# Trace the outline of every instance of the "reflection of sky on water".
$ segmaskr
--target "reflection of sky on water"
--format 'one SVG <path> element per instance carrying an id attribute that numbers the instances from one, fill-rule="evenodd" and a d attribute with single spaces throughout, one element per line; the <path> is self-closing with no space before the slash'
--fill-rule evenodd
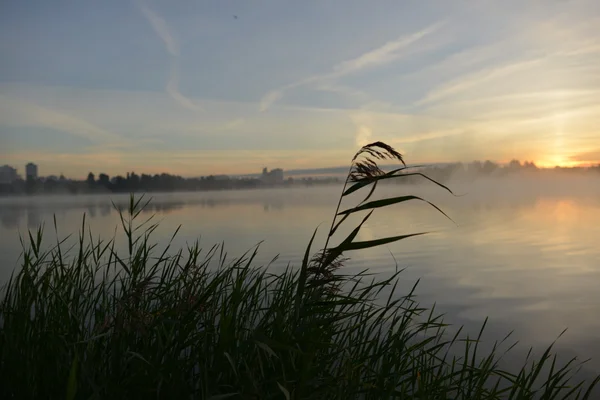
<path id="1" fill-rule="evenodd" d="M 41 215 L 50 215 L 76 211 L 81 214 L 85 213 L 89 217 L 94 218 L 98 216 L 105 217 L 117 212 L 114 206 L 126 210 L 128 206 L 128 200 L 121 195 L 116 195 L 118 201 L 113 205 L 109 196 L 103 196 L 92 198 L 80 199 L 65 197 L 62 203 L 56 198 L 46 204 L 41 198 L 32 198 L 0 199 L 5 202 L 0 207 L 0 222 L 5 230 L 16 229 L 24 220 L 29 229 L 36 229 L 42 221 Z M 250 203 L 260 205 L 265 212 L 282 210 L 285 204 L 284 199 L 277 197 L 252 200 L 243 198 L 223 198 L 201 197 L 200 193 L 197 198 L 189 194 L 182 194 L 183 199 L 176 199 L 165 197 L 170 195 L 160 195 L 153 197 L 153 201 L 143 210 L 142 214 L 167 214 L 185 207 L 211 208 L 220 207 L 228 207 Z"/>
<path id="2" fill-rule="evenodd" d="M 374 213 L 359 235 L 359 241 L 418 231 L 432 231 L 429 235 L 411 239 L 380 248 L 347 254 L 352 258 L 346 269 L 355 271 L 367 268 L 384 276 L 395 269 L 393 254 L 403 271 L 399 293 L 404 293 L 419 277 L 418 299 L 427 306 L 436 303 L 436 310 L 447 313 L 449 322 L 463 324 L 472 332 L 477 331 L 485 316 L 490 316 L 488 336 L 495 339 L 515 329 L 514 338 L 528 344 L 543 346 L 553 341 L 564 328 L 570 328 L 557 345 L 565 355 L 596 358 L 589 366 L 600 371 L 600 292 L 596 289 L 600 278 L 600 223 L 600 189 L 589 190 L 599 185 L 563 186 L 563 191 L 555 184 L 533 190 L 525 182 L 503 187 L 481 183 L 476 186 L 455 188 L 457 193 L 470 193 L 463 197 L 452 197 L 430 187 L 408 188 L 440 205 L 456 222 L 457 226 L 424 204 L 412 202 Z M 279 253 L 279 259 L 271 268 L 298 265 L 313 230 L 321 223 L 314 250 L 323 243 L 340 187 L 306 189 L 247 191 L 156 195 L 144 218 L 154 215 L 160 225 L 154 237 L 158 240 L 166 238 L 181 224 L 181 230 L 173 245 L 175 249 L 199 239 L 205 249 L 223 241 L 231 257 L 241 254 L 264 239 L 256 262 L 265 264 Z M 61 237 L 80 229 L 82 213 L 86 212 L 93 234 L 108 238 L 113 236 L 119 219 L 108 198 L 29 199 L 20 202 L 0 200 L 1 240 L 0 249 L 5 256 L 0 267 L 0 278 L 4 279 L 10 272 L 20 252 L 17 234 L 43 221 L 51 225 L 55 213 Z M 407 194 L 407 188 L 383 187 L 379 195 Z M 127 196 L 116 196 L 111 199 L 121 207 L 128 202 Z M 356 218 L 339 233 L 339 239 L 352 228 Z M 122 237 L 117 235 L 117 246 L 124 248 Z"/>

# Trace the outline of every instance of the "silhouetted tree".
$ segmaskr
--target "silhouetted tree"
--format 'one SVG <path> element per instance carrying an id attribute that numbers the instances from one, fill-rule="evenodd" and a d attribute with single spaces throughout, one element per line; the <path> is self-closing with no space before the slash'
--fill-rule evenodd
<path id="1" fill-rule="evenodd" d="M 133 172 L 129 175 L 130 184 L 130 186 L 129 184 L 131 190 L 135 191 L 139 189 L 140 177 Z"/>
<path id="2" fill-rule="evenodd" d="M 98 179 L 98 183 L 103 186 L 108 188 L 110 184 L 110 178 L 107 174 L 101 173 L 100 172 Z"/>
<path id="3" fill-rule="evenodd" d="M 478 174 L 481 172 L 482 168 L 482 163 L 479 161 L 473 161 L 475 162 L 471 162 L 468 166 L 468 172 L 472 174 Z"/>
<path id="4" fill-rule="evenodd" d="M 120 176 L 115 177 L 114 186 L 114 191 L 119 192 L 125 191 L 127 188 L 127 180 L 123 177 L 119 175 Z"/>
<path id="5" fill-rule="evenodd" d="M 87 177 L 86 181 L 88 185 L 93 186 L 95 183 L 95 177 L 93 173 L 91 172 L 90 172 Z"/>
<path id="6" fill-rule="evenodd" d="M 488 175 L 494 172 L 498 167 L 498 165 L 489 160 L 486 160 L 484 164 L 483 163 L 482 171 L 484 174 L 488 174 Z"/>
<path id="7" fill-rule="evenodd" d="M 509 164 L 509 168 L 512 169 L 519 169 L 521 168 L 521 164 L 519 160 L 513 159 Z"/>

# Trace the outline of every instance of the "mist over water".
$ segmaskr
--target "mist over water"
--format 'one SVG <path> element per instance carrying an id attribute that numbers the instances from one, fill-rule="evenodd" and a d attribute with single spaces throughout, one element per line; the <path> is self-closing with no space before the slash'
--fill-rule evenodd
<path id="1" fill-rule="evenodd" d="M 470 332 L 478 332 L 485 317 L 490 317 L 485 338 L 487 345 L 514 330 L 513 338 L 525 346 L 511 357 L 521 357 L 529 344 L 540 350 L 568 328 L 556 345 L 562 360 L 576 355 L 581 359 L 593 358 L 585 370 L 600 372 L 600 294 L 597 288 L 600 281 L 600 176 L 569 175 L 548 173 L 541 176 L 516 176 L 470 180 L 451 180 L 448 184 L 459 198 L 430 183 L 415 185 L 381 185 L 373 198 L 413 194 L 433 202 L 454 220 L 455 224 L 425 203 L 413 201 L 376 211 L 359 235 L 358 240 L 368 240 L 393 235 L 426 231 L 432 233 L 383 247 L 346 254 L 352 258 L 345 267 L 349 273 L 367 269 L 384 277 L 403 267 L 398 295 L 403 294 L 421 278 L 416 292 L 420 302 L 446 314 L 446 322 L 464 326 Z M 222 241 L 232 259 L 262 242 L 256 264 L 267 265 L 279 254 L 279 258 L 268 266 L 273 270 L 299 265 L 312 231 L 321 223 L 313 251 L 322 247 L 342 186 L 187 193 L 154 194 L 143 219 L 153 215 L 160 224 L 153 238 L 163 245 L 180 224 L 181 230 L 172 247 L 174 251 L 199 239 L 204 249 Z M 129 198 L 123 195 L 88 196 L 21 197 L 0 199 L 1 243 L 0 280 L 5 281 L 18 262 L 20 251 L 19 236 L 45 222 L 47 246 L 55 241 L 53 221 L 55 215 L 60 238 L 79 232 L 84 212 L 94 237 L 112 238 L 120 218 L 110 202 L 125 206 Z M 340 241 L 362 216 L 357 216 L 335 235 Z M 361 199 L 357 196 L 343 203 L 342 209 L 353 205 Z M 125 243 L 117 229 L 118 248 L 124 252 Z"/>

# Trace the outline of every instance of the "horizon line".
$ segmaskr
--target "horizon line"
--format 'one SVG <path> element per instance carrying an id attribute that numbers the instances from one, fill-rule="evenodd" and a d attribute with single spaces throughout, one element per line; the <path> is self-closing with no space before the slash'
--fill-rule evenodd
<path id="1" fill-rule="evenodd" d="M 349 166 L 330 166 L 328 167 L 306 168 L 296 168 L 287 170 L 280 167 L 276 167 L 267 170 L 282 169 L 284 173 L 289 175 L 318 174 L 339 174 L 344 173 L 348 170 Z M 262 171 L 258 172 L 226 173 L 195 174 L 183 175 L 166 172 L 150 173 L 141 172 L 137 175 L 156 175 L 167 174 L 173 176 L 178 176 L 189 179 L 193 179 L 210 176 L 247 177 L 253 177 L 262 175 Z M 498 166 L 504 167 L 514 160 L 501 162 L 489 160 L 473 160 L 468 162 L 462 161 L 424 163 L 414 163 L 406 164 L 406 167 L 430 167 L 463 164 L 467 165 L 476 163 L 478 162 L 482 164 L 489 161 Z M 531 163 L 538 169 L 553 169 L 592 168 L 600 166 L 600 160 L 595 163 L 591 162 L 568 166 L 552 165 L 538 165 L 533 161 L 523 161 L 514 159 L 522 164 L 527 163 Z M 386 164 L 379 166 L 383 169 L 392 169 L 399 166 L 399 164 Z M 132 170 L 112 175 L 106 174 L 112 177 L 121 176 L 125 176 L 130 173 L 136 173 Z M 62 173 L 58 175 L 54 174 L 42 175 L 38 177 L 50 177 L 63 175 L 67 179 L 75 180 L 77 178 L 68 178 Z M 10 167 L 19 170 L 8 164 L 2 164 L 0 167 Z M 96 176 L 104 173 L 89 171 L 86 175 L 91 172 Z M 39 165 L 29 161 L 29 164 L 33 164 L 39 167 Z"/>

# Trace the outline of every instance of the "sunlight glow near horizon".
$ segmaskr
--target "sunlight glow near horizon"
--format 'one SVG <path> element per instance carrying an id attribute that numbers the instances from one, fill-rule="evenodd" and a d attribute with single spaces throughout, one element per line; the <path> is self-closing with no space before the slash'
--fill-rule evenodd
<path id="1" fill-rule="evenodd" d="M 174 2 L 109 0 L 91 11 L 84 4 L 35 0 L 33 4 L 6 2 L 0 5 L 0 164 L 15 165 L 21 174 L 27 161 L 38 163 L 42 175 L 61 174 L 82 179 L 89 172 L 114 174 L 167 172 L 185 176 L 255 173 L 264 167 L 290 169 L 346 166 L 359 146 L 374 140 L 386 141 L 404 154 L 409 163 L 530 160 L 541 167 L 594 165 L 600 163 L 600 79 L 596 68 L 600 63 L 600 9 L 594 0 L 553 1 L 524 3 L 519 1 L 464 3 L 410 3 L 382 0 L 374 4 L 359 1 L 305 2 L 284 5 L 272 0 L 250 3 L 228 0 L 213 5 L 185 0 Z"/>

